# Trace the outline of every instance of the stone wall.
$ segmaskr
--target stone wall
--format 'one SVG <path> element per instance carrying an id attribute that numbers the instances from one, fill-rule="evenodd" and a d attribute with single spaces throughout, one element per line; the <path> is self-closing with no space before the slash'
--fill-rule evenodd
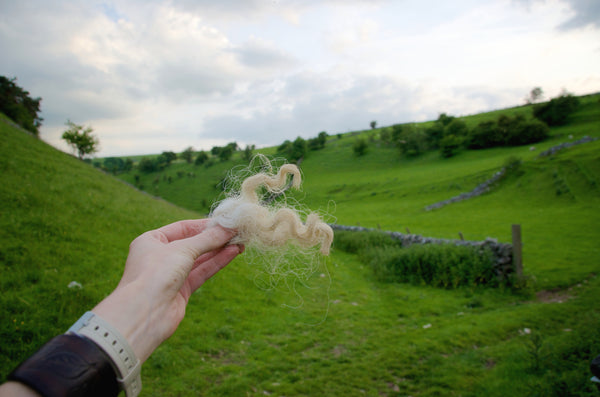
<path id="1" fill-rule="evenodd" d="M 449 204 L 469 199 L 480 195 L 485 193 L 489 191 L 492 185 L 498 181 L 504 176 L 506 172 L 506 168 L 504 166 L 500 171 L 496 172 L 491 178 L 487 180 L 475 187 L 472 191 L 464 193 L 446 200 L 425 207 L 426 211 L 437 209 Z"/>
<path id="2" fill-rule="evenodd" d="M 513 250 L 512 244 L 506 243 L 500 243 L 495 239 L 487 238 L 483 241 L 472 241 L 453 239 L 441 239 L 390 231 L 383 231 L 378 229 L 368 228 L 357 226 L 347 226 L 335 224 L 329 224 L 335 230 L 358 232 L 382 232 L 397 240 L 401 241 L 402 246 L 408 246 L 414 244 L 450 244 L 474 247 L 483 249 L 488 248 L 492 252 L 494 263 L 493 265 L 497 276 L 503 279 L 515 271 L 513 264 Z"/>
<path id="3" fill-rule="evenodd" d="M 553 155 L 559 151 L 567 148 L 581 144 L 588 143 L 596 140 L 599 138 L 586 136 L 576 141 L 562 143 L 540 153 L 538 157 L 543 157 Z"/>

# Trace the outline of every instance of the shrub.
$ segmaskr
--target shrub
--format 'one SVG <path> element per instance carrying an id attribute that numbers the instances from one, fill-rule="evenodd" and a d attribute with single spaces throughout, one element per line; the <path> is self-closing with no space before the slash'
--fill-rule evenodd
<path id="1" fill-rule="evenodd" d="M 445 288 L 455 288 L 461 286 L 469 286 L 473 287 L 478 285 L 497 286 L 499 281 L 494 273 L 492 255 L 489 249 L 482 250 L 472 247 L 447 244 L 430 244 L 426 245 L 413 245 L 404 248 L 392 247 L 382 247 L 368 248 L 363 255 L 369 258 L 369 263 L 378 279 L 389 282 L 403 282 L 415 284 L 422 284 Z"/>
<path id="2" fill-rule="evenodd" d="M 208 159 L 209 158 L 207 153 L 204 151 L 200 151 L 197 156 L 194 162 L 195 165 L 201 165 L 205 163 Z"/>
<path id="3" fill-rule="evenodd" d="M 440 150 L 442 157 L 447 158 L 452 157 L 458 153 L 463 143 L 463 139 L 457 136 L 453 135 L 446 135 L 439 143 Z"/>
<path id="4" fill-rule="evenodd" d="M 433 126 L 429 127 L 426 132 L 428 146 L 435 149 L 441 146 L 441 141 L 444 137 L 449 135 L 462 136 L 466 135 L 468 130 L 464 122 L 455 118 L 454 116 L 450 116 L 445 113 L 441 113 Z"/>
<path id="5" fill-rule="evenodd" d="M 334 243 L 335 247 L 349 253 L 360 254 L 370 247 L 385 247 L 389 246 L 396 247 L 401 247 L 401 242 L 392 238 L 388 235 L 382 232 L 364 232 L 342 231 L 336 231 Z"/>
<path id="6" fill-rule="evenodd" d="M 413 157 L 421 154 L 427 150 L 427 138 L 424 132 L 414 127 L 410 128 L 404 128 L 400 137 L 400 139 L 396 143 L 398 147 L 402 154 Z"/>
<path id="7" fill-rule="evenodd" d="M 153 172 L 158 170 L 157 165 L 155 161 L 147 157 L 143 157 L 138 164 L 138 168 L 141 172 L 148 173 Z"/>
<path id="8" fill-rule="evenodd" d="M 353 146 L 353 150 L 355 155 L 360 156 L 364 155 L 367 151 L 368 145 L 367 141 L 363 138 L 359 138 L 354 142 Z"/>
<path id="9" fill-rule="evenodd" d="M 489 148 L 505 144 L 496 122 L 492 121 L 486 121 L 480 123 L 473 129 L 469 133 L 467 137 L 467 147 L 471 149 L 478 149 Z"/>
<path id="10" fill-rule="evenodd" d="M 465 122 L 459 119 L 454 118 L 445 128 L 444 135 L 453 135 L 459 137 L 463 137 L 468 135 L 468 128 Z"/>
<path id="11" fill-rule="evenodd" d="M 307 151 L 307 144 L 305 140 L 301 137 L 297 137 L 292 144 L 288 159 L 292 161 L 297 162 L 305 156 Z"/>
<path id="12" fill-rule="evenodd" d="M 553 99 L 548 102 L 534 106 L 533 113 L 535 117 L 550 126 L 557 126 L 566 124 L 569 116 L 577 109 L 580 103 L 579 99 L 570 94 L 565 93 Z"/>
<path id="13" fill-rule="evenodd" d="M 516 124 L 514 128 L 507 131 L 505 137 L 505 144 L 509 146 L 516 146 L 529 144 L 539 142 L 545 139 L 549 136 L 549 129 L 546 123 L 536 120 L 525 121 L 523 120 Z"/>
<path id="14" fill-rule="evenodd" d="M 378 279 L 385 282 L 401 282 L 431 285 L 436 287 L 451 288 L 482 285 L 493 287 L 499 286 L 501 282 L 496 276 L 493 266 L 493 257 L 490 249 L 448 244 L 432 244 L 420 245 L 416 244 L 403 248 L 401 242 L 382 232 L 335 231 L 335 248 L 350 253 L 359 255 L 362 261 L 369 264 Z M 504 279 L 504 283 L 510 284 L 512 279 Z"/>
<path id="15" fill-rule="evenodd" d="M 277 153 L 286 156 L 287 160 L 297 162 L 301 159 L 306 155 L 308 149 L 308 145 L 307 141 L 300 137 L 298 137 L 292 142 L 287 140 L 282 143 L 277 149 Z"/>
<path id="16" fill-rule="evenodd" d="M 512 117 L 503 114 L 498 117 L 497 122 L 489 121 L 481 122 L 472 130 L 468 134 L 466 140 L 468 149 L 476 149 L 489 148 L 499 146 L 515 146 L 529 144 L 539 142 L 545 139 L 549 136 L 549 129 L 546 124 L 536 119 L 528 120 L 523 116 L 519 115 Z"/>
<path id="17" fill-rule="evenodd" d="M 436 149 L 439 148 L 439 144 L 444 134 L 444 128 L 443 124 L 437 122 L 432 126 L 425 130 L 427 138 L 428 145 L 432 148 Z"/>
<path id="18" fill-rule="evenodd" d="M 382 128 L 380 131 L 379 137 L 381 142 L 386 145 L 390 143 L 391 141 L 392 135 L 389 129 L 387 128 Z"/>

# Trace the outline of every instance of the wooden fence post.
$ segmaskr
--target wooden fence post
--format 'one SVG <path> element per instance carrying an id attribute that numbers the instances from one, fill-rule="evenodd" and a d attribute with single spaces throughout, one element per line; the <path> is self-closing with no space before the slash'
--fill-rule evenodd
<path id="1" fill-rule="evenodd" d="M 513 257 L 513 263 L 515 270 L 518 277 L 522 277 L 523 275 L 522 250 L 521 225 L 517 224 L 512 224 L 512 235 Z"/>

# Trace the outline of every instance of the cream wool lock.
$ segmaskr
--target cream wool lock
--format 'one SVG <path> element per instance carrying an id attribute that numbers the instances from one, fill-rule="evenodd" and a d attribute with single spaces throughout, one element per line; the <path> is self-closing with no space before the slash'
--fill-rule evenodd
<path id="1" fill-rule="evenodd" d="M 299 189 L 301 182 L 301 175 L 297 166 L 292 164 L 285 164 L 273 175 L 269 160 L 262 156 L 257 156 L 258 160 L 262 162 L 267 170 L 248 177 L 242 182 L 239 192 L 230 192 L 229 197 L 220 202 L 211 212 L 210 217 L 214 223 L 227 228 L 235 229 L 239 232 L 231 243 L 251 244 L 256 243 L 264 247 L 281 247 L 290 242 L 305 248 L 312 247 L 320 244 L 320 251 L 324 256 L 329 254 L 334 235 L 332 228 L 320 219 L 320 215 L 310 212 L 303 223 L 297 210 L 284 206 L 275 205 L 261 200 L 258 193 L 258 189 L 265 189 L 269 195 L 283 195 L 288 186 L 287 181 L 288 175 L 292 176 L 292 187 Z"/>

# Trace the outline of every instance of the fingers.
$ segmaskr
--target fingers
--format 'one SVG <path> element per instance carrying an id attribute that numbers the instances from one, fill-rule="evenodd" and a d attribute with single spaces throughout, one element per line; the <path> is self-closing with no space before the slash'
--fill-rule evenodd
<path id="1" fill-rule="evenodd" d="M 217 226 L 205 228 L 202 232 L 191 237 L 171 242 L 179 250 L 187 251 L 192 259 L 195 260 L 201 255 L 222 247 L 235 235 L 234 231 Z"/>
<path id="2" fill-rule="evenodd" d="M 167 238 L 168 242 L 170 242 L 187 238 L 197 235 L 206 229 L 209 219 L 198 219 L 196 220 L 185 220 L 169 224 L 158 229 L 155 231 L 161 233 Z"/>
<path id="3" fill-rule="evenodd" d="M 230 245 L 220 250 L 209 256 L 205 253 L 207 259 L 202 262 L 200 260 L 196 261 L 197 265 L 189 274 L 188 279 L 192 294 L 196 290 L 209 279 L 228 264 L 239 254 L 243 251 L 243 247 L 236 245 Z M 205 256 L 198 258 L 201 259 Z"/>

